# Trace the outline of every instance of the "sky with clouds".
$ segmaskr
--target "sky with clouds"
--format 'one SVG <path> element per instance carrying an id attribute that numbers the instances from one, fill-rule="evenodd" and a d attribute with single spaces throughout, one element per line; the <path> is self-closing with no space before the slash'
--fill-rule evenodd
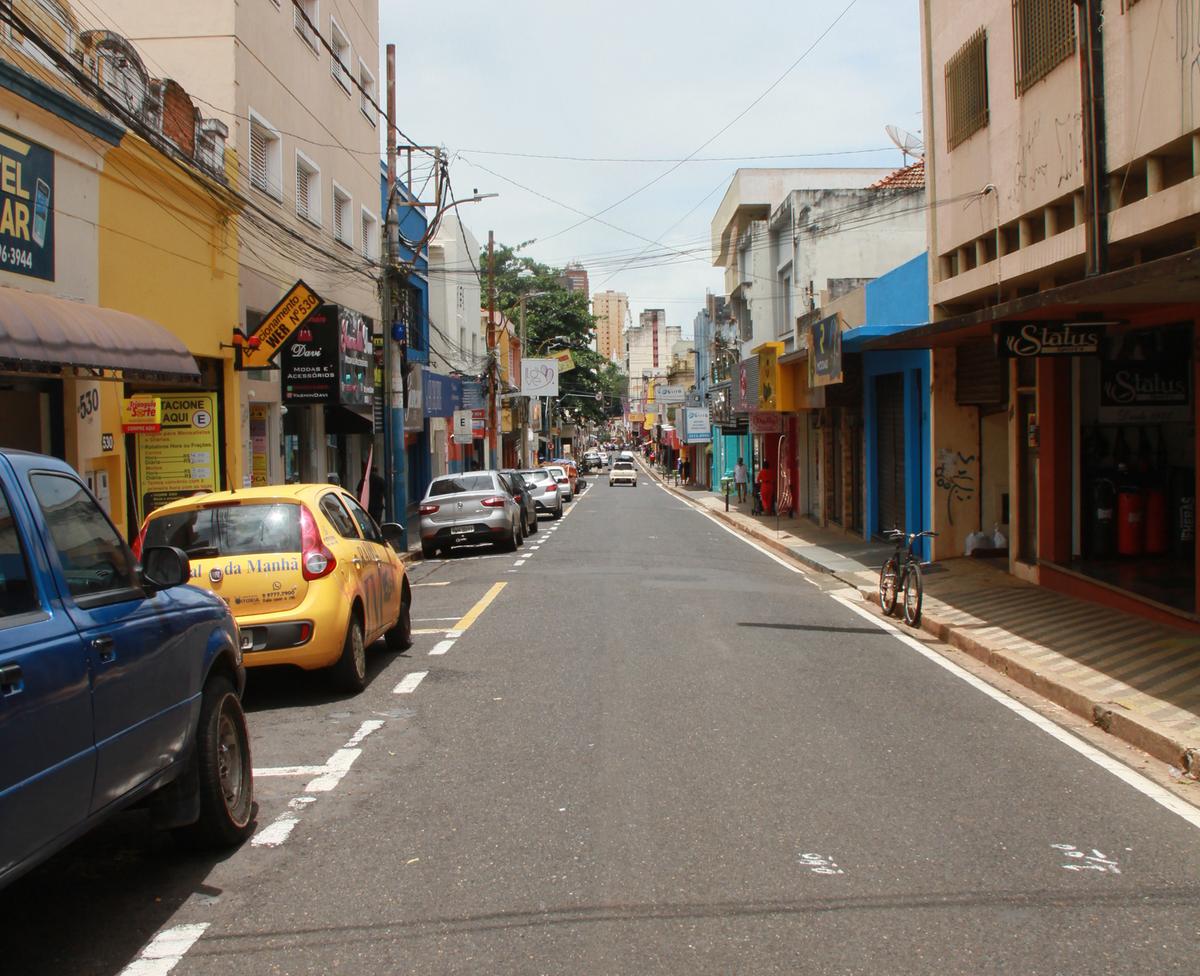
<path id="1" fill-rule="evenodd" d="M 669 323 L 683 326 L 686 335 L 708 289 L 720 294 L 723 283 L 707 248 L 711 219 L 735 169 L 740 166 L 900 166 L 901 158 L 883 130 L 890 123 L 915 132 L 921 129 L 920 37 L 917 0 L 740 0 L 608 0 L 604 3 L 539 0 L 454 0 L 441 4 L 380 0 L 380 41 L 397 45 L 397 122 L 418 143 L 445 146 L 453 160 L 450 173 L 456 197 L 498 191 L 499 197 L 461 207 L 463 220 L 481 241 L 490 228 L 504 244 L 533 240 L 525 253 L 554 266 L 578 259 L 589 271 L 591 289 L 625 291 L 635 317 L 644 308 L 665 307 Z M 850 9 L 783 80 L 726 131 L 707 142 L 761 96 L 844 11 Z M 638 162 L 579 161 L 538 156 L 616 158 Z M 657 178 L 661 178 L 594 220 L 583 222 Z"/>

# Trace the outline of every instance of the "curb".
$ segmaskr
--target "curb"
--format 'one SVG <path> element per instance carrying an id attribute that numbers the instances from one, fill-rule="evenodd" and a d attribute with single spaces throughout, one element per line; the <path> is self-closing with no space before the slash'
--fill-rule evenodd
<path id="1" fill-rule="evenodd" d="M 965 653 L 1030 690 L 1088 721 L 1120 740 L 1185 771 L 1194 777 L 1200 777 L 1200 741 L 1188 742 L 1152 720 L 1137 715 L 1070 682 L 1039 670 L 1028 660 L 1015 653 L 990 645 L 971 634 L 967 628 L 953 624 L 936 612 L 924 609 L 919 624 L 921 629 L 936 639 Z M 808 567 L 834 577 L 862 593 L 866 600 L 878 606 L 878 594 L 875 587 L 864 586 L 794 551 L 773 538 L 740 524 L 727 513 L 702 506 L 702 510 L 711 514 L 741 533 Z M 651 471 L 651 475 L 675 495 L 686 500 L 688 496 Z"/>

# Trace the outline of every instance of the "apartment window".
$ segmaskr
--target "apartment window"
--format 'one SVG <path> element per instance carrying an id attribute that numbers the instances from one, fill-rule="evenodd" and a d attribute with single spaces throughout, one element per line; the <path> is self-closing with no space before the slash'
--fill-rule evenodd
<path id="1" fill-rule="evenodd" d="M 251 185 L 279 200 L 282 200 L 282 148 L 279 133 L 264 119 L 251 110 L 249 115 L 250 171 L 250 179 Z"/>
<path id="2" fill-rule="evenodd" d="M 361 211 L 360 253 L 364 259 L 375 261 L 379 256 L 378 219 L 364 207 Z"/>
<path id="3" fill-rule="evenodd" d="M 376 123 L 376 111 L 373 103 L 376 99 L 376 87 L 375 78 L 368 68 L 365 62 L 359 59 L 360 110 L 373 127 Z"/>
<path id="4" fill-rule="evenodd" d="M 1076 46 L 1074 0 L 1012 0 L 1015 87 L 1018 97 L 1048 75 L 1054 68 L 1072 55 Z"/>
<path id="5" fill-rule="evenodd" d="M 333 233 L 336 240 L 352 248 L 354 243 L 351 211 L 351 198 L 349 194 L 334 183 L 333 188 Z"/>
<path id="6" fill-rule="evenodd" d="M 349 67 L 351 63 L 351 45 L 345 34 L 334 19 L 330 18 L 330 46 L 332 51 L 331 64 L 331 75 L 346 92 L 350 94 L 351 86 L 351 77 Z"/>
<path id="7" fill-rule="evenodd" d="M 298 150 L 296 156 L 296 209 L 297 215 L 317 226 L 321 226 L 321 215 L 320 170 L 312 161 Z"/>
<path id="8" fill-rule="evenodd" d="M 989 118 L 987 63 L 987 38 L 985 30 L 980 29 L 950 58 L 945 67 L 945 85 L 948 143 L 948 150 L 952 150 L 977 131 L 987 126 Z"/>
<path id="9" fill-rule="evenodd" d="M 316 32 L 310 24 L 315 26 L 318 22 L 318 0 L 295 0 L 293 9 L 295 30 L 314 52 L 319 52 L 319 42 Z"/>

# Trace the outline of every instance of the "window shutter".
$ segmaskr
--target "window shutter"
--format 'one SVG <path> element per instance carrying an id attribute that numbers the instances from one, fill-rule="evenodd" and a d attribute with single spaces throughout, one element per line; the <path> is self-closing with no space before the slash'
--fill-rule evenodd
<path id="1" fill-rule="evenodd" d="M 262 127 L 251 119 L 250 128 L 250 175 L 252 185 L 263 190 L 269 190 L 268 180 L 267 143 Z"/>
<path id="2" fill-rule="evenodd" d="M 296 210 L 298 215 L 306 219 L 311 219 L 310 206 L 310 175 L 301 161 L 297 158 L 296 171 Z"/>
<path id="3" fill-rule="evenodd" d="M 364 212 L 361 222 L 361 253 L 364 258 L 371 259 L 370 234 L 371 221 L 368 216 Z"/>
<path id="4" fill-rule="evenodd" d="M 344 242 L 345 238 L 344 224 L 345 208 L 344 199 L 335 193 L 334 198 L 333 232 L 336 239 Z"/>

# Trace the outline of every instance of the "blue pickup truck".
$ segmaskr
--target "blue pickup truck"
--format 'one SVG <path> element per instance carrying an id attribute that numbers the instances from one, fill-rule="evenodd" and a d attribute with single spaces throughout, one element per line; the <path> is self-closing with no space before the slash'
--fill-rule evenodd
<path id="1" fill-rule="evenodd" d="M 107 817 L 136 803 L 147 803 L 156 824 L 176 830 L 188 843 L 206 846 L 236 846 L 253 832 L 253 787 L 248 735 L 240 699 L 245 680 L 237 627 L 224 603 L 206 591 L 188 585 L 188 557 L 178 549 L 160 546 L 141 553 L 141 563 L 69 465 L 50 457 L 0 449 L 0 888 Z"/>

